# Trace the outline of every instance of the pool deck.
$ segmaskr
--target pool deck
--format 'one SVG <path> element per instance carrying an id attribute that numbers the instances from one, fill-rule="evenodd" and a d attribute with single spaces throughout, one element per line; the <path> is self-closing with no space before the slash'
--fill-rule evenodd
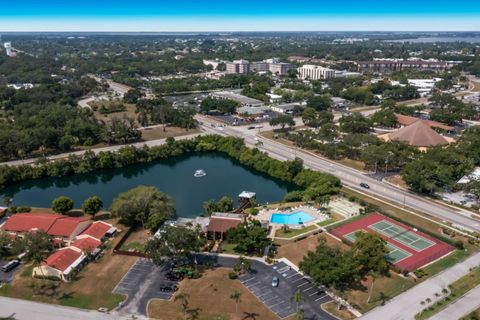
<path id="1" fill-rule="evenodd" d="M 267 223 L 273 226 L 282 226 L 283 224 L 274 223 L 270 222 L 271 217 L 273 213 L 282 214 L 291 214 L 297 212 L 302 211 L 309 215 L 313 217 L 314 219 L 301 225 L 297 224 L 289 224 L 290 227 L 295 229 L 300 228 L 321 222 L 326 220 L 330 218 L 329 216 L 321 212 L 317 209 L 311 206 L 307 206 L 303 206 L 293 207 L 289 209 L 278 209 L 280 208 L 272 209 L 262 209 L 256 217 L 260 221 L 263 223 Z"/>

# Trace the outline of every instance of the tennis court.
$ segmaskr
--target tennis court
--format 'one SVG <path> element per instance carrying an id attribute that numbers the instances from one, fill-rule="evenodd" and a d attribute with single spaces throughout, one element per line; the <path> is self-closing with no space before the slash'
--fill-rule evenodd
<path id="1" fill-rule="evenodd" d="M 388 242 L 387 243 L 387 247 L 389 251 L 389 252 L 386 257 L 387 261 L 394 264 L 402 260 L 411 256 L 412 254 L 408 253 L 407 251 L 403 250 L 396 246 Z M 355 231 L 345 235 L 343 237 L 353 243 L 356 239 L 356 234 L 359 232 L 366 232 L 365 230 L 361 229 Z"/>
<path id="2" fill-rule="evenodd" d="M 357 232 L 372 232 L 377 234 L 386 241 L 389 252 L 386 257 L 388 261 L 396 266 L 401 270 L 412 271 L 421 267 L 444 256 L 454 250 L 453 247 L 424 233 L 376 212 L 360 219 L 345 224 L 328 231 L 334 236 L 345 239 L 352 243 L 355 241 Z"/>
<path id="3" fill-rule="evenodd" d="M 405 245 L 418 252 L 420 252 L 434 245 L 435 243 L 398 225 L 394 224 L 387 220 L 383 220 L 376 223 L 370 225 L 369 228 L 385 236 L 401 243 Z"/>

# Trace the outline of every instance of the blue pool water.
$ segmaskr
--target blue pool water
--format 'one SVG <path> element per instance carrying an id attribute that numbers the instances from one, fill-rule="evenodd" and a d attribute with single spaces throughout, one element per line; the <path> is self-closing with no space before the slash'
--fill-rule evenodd
<path id="1" fill-rule="evenodd" d="M 287 224 L 294 225 L 303 224 L 308 222 L 314 219 L 313 217 L 306 213 L 302 211 L 299 211 L 289 214 L 273 213 L 271 216 L 270 222 L 280 224 Z"/>

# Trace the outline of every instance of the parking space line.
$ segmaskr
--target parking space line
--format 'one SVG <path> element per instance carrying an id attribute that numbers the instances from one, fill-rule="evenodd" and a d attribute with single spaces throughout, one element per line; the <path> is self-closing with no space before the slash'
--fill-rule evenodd
<path id="1" fill-rule="evenodd" d="M 327 298 L 328 297 L 326 294 L 314 300 L 315 302 L 319 300 Z"/>
<path id="2" fill-rule="evenodd" d="M 302 275 L 298 273 L 295 273 L 287 277 L 287 279 L 291 278 L 295 276 L 300 276 L 302 278 L 304 277 Z"/>
<path id="3" fill-rule="evenodd" d="M 251 287 L 261 283 L 261 281 L 257 281 L 259 282 L 256 282 L 246 285 L 245 286 L 250 289 Z"/>
<path id="4" fill-rule="evenodd" d="M 300 278 L 292 281 L 292 283 L 293 283 L 306 279 L 302 277 Z"/>
<path id="5" fill-rule="evenodd" d="M 306 282 L 302 284 L 297 286 L 297 288 L 298 288 L 307 284 L 310 284 L 310 282 L 306 281 L 308 282 Z"/>
<path id="6" fill-rule="evenodd" d="M 309 297 L 319 293 L 318 291 L 316 292 L 315 292 L 311 294 L 309 294 Z"/>
<path id="7" fill-rule="evenodd" d="M 249 281 L 256 279 L 256 277 L 252 277 L 252 278 L 242 281 L 240 281 L 244 284 Z"/>
<path id="8" fill-rule="evenodd" d="M 303 290 L 303 292 L 305 292 L 315 288 L 313 285 L 312 287 L 311 287 L 307 289 Z"/>

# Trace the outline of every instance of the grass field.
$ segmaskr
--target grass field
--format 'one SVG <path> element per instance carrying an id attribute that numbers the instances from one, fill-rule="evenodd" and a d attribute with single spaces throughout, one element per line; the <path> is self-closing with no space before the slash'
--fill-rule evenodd
<path id="1" fill-rule="evenodd" d="M 352 320 L 357 318 L 347 310 L 342 308 L 343 309 L 338 310 L 338 306 L 335 302 L 331 301 L 331 302 L 326 303 L 321 306 L 324 310 L 336 317 L 343 320 Z"/>
<path id="2" fill-rule="evenodd" d="M 16 275 L 12 283 L 0 288 L 0 295 L 48 303 L 57 304 L 88 309 L 96 309 L 100 307 L 106 307 L 111 309 L 117 306 L 120 301 L 124 300 L 124 296 L 112 293 L 113 288 L 138 258 L 117 255 L 113 255 L 111 249 L 106 251 L 100 261 L 94 263 L 90 263 L 78 274 L 77 279 L 71 282 L 67 283 L 56 281 L 36 279 L 31 277 L 32 265 L 28 265 L 22 266 L 23 269 Z M 113 241 L 117 242 L 120 238 L 119 234 Z"/>
<path id="3" fill-rule="evenodd" d="M 292 238 L 309 232 L 318 229 L 316 225 L 311 225 L 306 227 L 298 229 L 288 229 L 286 232 L 281 229 L 277 230 L 275 234 L 275 237 L 286 238 Z"/>
<path id="4" fill-rule="evenodd" d="M 148 141 L 151 140 L 155 140 L 162 139 L 170 137 L 175 137 L 193 134 L 200 132 L 200 129 L 192 129 L 188 130 L 181 128 L 177 127 L 167 126 L 164 132 L 163 126 L 153 128 L 149 129 L 145 129 L 141 131 L 142 135 L 142 140 Z"/>
<path id="5" fill-rule="evenodd" d="M 281 244 L 279 248 L 277 253 L 276 258 L 280 258 L 285 257 L 298 266 L 304 255 L 306 255 L 308 251 L 314 251 L 316 248 L 320 237 L 326 239 L 328 245 L 332 246 L 336 246 L 341 249 L 348 250 L 348 246 L 341 242 L 335 239 L 327 233 L 323 233 L 319 234 L 310 236 L 305 239 L 294 242 L 292 241 Z M 275 243 L 279 243 L 276 240 Z"/>
<path id="6" fill-rule="evenodd" d="M 280 319 L 264 305 L 237 280 L 232 280 L 228 279 L 228 273 L 230 269 L 222 269 L 208 270 L 200 279 L 186 279 L 180 283 L 179 292 L 189 294 L 189 309 L 198 309 L 199 313 L 198 320 L 231 320 L 252 319 L 273 320 Z M 151 319 L 168 320 L 183 319 L 179 302 L 175 302 L 173 298 L 172 301 L 152 300 L 148 307 L 149 316 Z M 235 303 L 230 297 L 235 291 L 240 293 L 241 295 L 237 314 Z M 294 320 L 291 316 L 288 320 Z"/>
<path id="7" fill-rule="evenodd" d="M 447 306 L 455 301 L 463 295 L 475 287 L 480 284 L 480 268 L 476 268 L 468 273 L 468 274 L 449 285 L 450 294 L 445 298 L 430 306 L 415 316 L 415 319 L 420 320 L 427 319 L 431 317 L 436 314 Z"/>
<path id="8" fill-rule="evenodd" d="M 138 228 L 128 236 L 128 237 L 121 247 L 120 250 L 131 251 L 144 252 L 145 250 L 145 245 L 147 241 L 151 236 L 149 230 L 145 230 L 140 228 Z"/>

